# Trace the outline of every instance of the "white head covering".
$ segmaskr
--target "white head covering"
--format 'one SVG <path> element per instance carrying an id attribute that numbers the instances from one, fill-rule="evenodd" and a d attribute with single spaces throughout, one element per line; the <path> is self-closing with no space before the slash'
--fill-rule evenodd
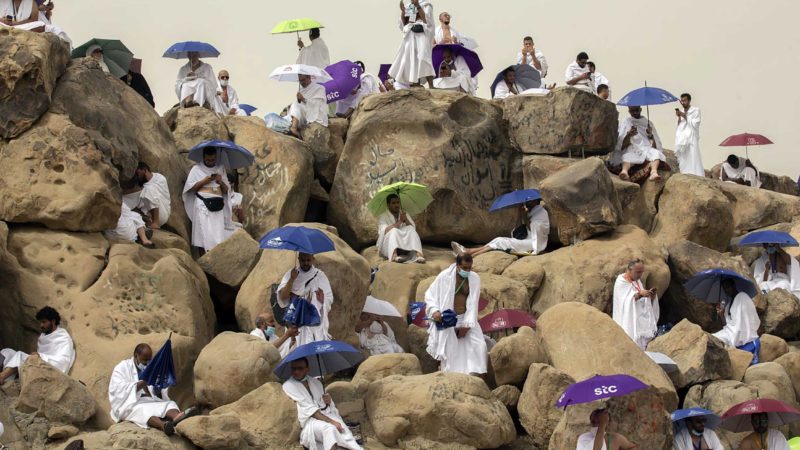
<path id="1" fill-rule="evenodd" d="M 88 47 L 85 54 L 86 57 L 92 57 L 92 54 L 97 50 L 101 50 L 102 52 L 102 47 L 98 45 L 95 44 Z M 104 60 L 104 57 L 98 61 L 102 69 L 105 73 L 110 73 L 110 71 L 107 65 Z"/>

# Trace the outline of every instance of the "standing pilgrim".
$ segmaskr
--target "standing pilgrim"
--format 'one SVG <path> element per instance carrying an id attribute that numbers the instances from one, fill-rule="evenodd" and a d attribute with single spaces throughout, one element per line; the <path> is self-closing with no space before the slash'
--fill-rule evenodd
<path id="1" fill-rule="evenodd" d="M 685 93 L 680 96 L 680 102 L 683 110 L 676 108 L 675 112 L 678 119 L 675 142 L 675 151 L 679 164 L 680 172 L 684 174 L 691 174 L 704 177 L 705 173 L 702 162 L 699 145 L 700 135 L 701 112 L 699 108 L 691 105 L 691 94 Z"/>
<path id="2" fill-rule="evenodd" d="M 32 354 L 37 356 L 63 373 L 68 374 L 75 360 L 76 355 L 72 338 L 66 330 L 60 327 L 60 315 L 54 308 L 47 306 L 38 311 L 35 317 L 39 324 L 42 333 L 38 339 L 37 352 Z M 0 374 L 0 384 L 11 377 L 18 374 L 23 364 L 30 355 L 23 352 L 7 348 L 0 350 L 0 354 L 3 358 Z"/>
<path id="3" fill-rule="evenodd" d="M 613 298 L 613 309 L 612 313 L 613 319 L 642 350 L 646 349 L 648 343 L 657 335 L 657 323 L 660 313 L 658 296 L 656 288 L 646 290 L 641 279 L 644 272 L 644 265 L 641 259 L 636 259 L 628 263 L 626 272 L 618 276 L 614 285 Z"/>
<path id="4" fill-rule="evenodd" d="M 200 60 L 198 52 L 188 52 L 189 61 L 183 66 L 179 70 L 176 82 L 176 91 L 181 107 L 198 106 L 203 107 L 207 102 L 210 106 L 210 109 L 219 114 L 225 114 L 226 112 L 219 97 L 216 94 L 217 81 L 212 66 Z"/>
<path id="5" fill-rule="evenodd" d="M 232 222 L 232 213 L 230 197 L 230 190 L 224 166 L 220 160 L 221 152 L 213 147 L 205 147 L 203 151 L 203 163 L 196 163 L 192 168 L 183 189 L 183 199 L 186 212 L 192 223 L 192 245 L 199 248 L 205 252 L 209 251 L 228 237 L 230 230 L 234 229 Z"/>
<path id="6" fill-rule="evenodd" d="M 419 85 L 423 80 L 427 80 L 429 88 L 433 89 L 433 81 L 435 74 L 432 61 L 432 44 L 435 32 L 432 3 L 428 0 L 413 0 L 406 6 L 403 0 L 400 0 L 400 7 L 401 12 L 400 21 L 404 37 L 395 59 L 389 71 L 389 75 L 395 82 L 407 85 Z"/>
<path id="7" fill-rule="evenodd" d="M 313 255 L 305 253 L 298 253 L 298 266 L 287 272 L 282 279 L 278 287 L 278 299 L 282 307 L 290 305 L 292 295 L 306 299 L 318 310 L 321 321 L 319 326 L 300 326 L 297 342 L 297 346 L 317 341 L 330 339 L 328 318 L 334 299 L 330 283 L 325 273 L 314 265 L 315 259 Z"/>
<path id="8" fill-rule="evenodd" d="M 305 46 L 301 39 L 298 39 L 297 44 L 299 48 L 299 54 L 296 63 L 303 64 L 316 67 L 320 69 L 325 69 L 330 63 L 329 51 L 327 46 L 320 36 L 320 32 L 319 28 L 313 28 L 309 30 L 309 38 L 311 42 L 309 46 Z"/>
<path id="9" fill-rule="evenodd" d="M 396 194 L 391 194 L 386 198 L 387 210 L 378 217 L 378 235 L 377 246 L 381 255 L 391 261 L 401 263 L 410 262 L 425 263 L 420 237 L 416 230 L 414 221 L 406 213 L 402 211 L 400 198 Z"/>

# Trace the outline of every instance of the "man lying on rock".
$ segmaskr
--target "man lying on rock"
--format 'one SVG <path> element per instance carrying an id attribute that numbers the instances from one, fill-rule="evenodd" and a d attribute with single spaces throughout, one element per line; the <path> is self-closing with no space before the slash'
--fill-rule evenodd
<path id="1" fill-rule="evenodd" d="M 59 327 L 60 323 L 60 315 L 54 308 L 47 306 L 37 312 L 35 318 L 39 323 L 42 333 L 38 339 L 37 352 L 30 355 L 7 348 L 0 350 L 2 371 L 0 371 L 0 384 L 19 374 L 20 369 L 29 356 L 37 355 L 41 359 L 64 373 L 68 374 L 75 360 L 76 355 L 73 342 L 68 332 L 64 329 Z"/>
<path id="2" fill-rule="evenodd" d="M 518 254 L 529 254 L 536 255 L 541 253 L 546 249 L 547 245 L 550 227 L 549 216 L 546 210 L 541 204 L 541 200 L 533 200 L 521 205 L 521 213 L 524 218 L 524 229 L 520 235 L 512 231 L 512 237 L 498 237 L 481 247 L 469 249 L 454 241 L 450 243 L 454 253 L 467 253 L 474 257 L 492 250 L 498 250 Z"/>
<path id="3" fill-rule="evenodd" d="M 421 241 L 416 229 L 414 221 L 402 210 L 400 197 L 392 193 L 386 198 L 387 210 L 378 217 L 378 235 L 377 246 L 381 256 L 393 262 L 403 263 L 410 262 L 424 263 L 425 259 L 423 253 Z"/>
<path id="4" fill-rule="evenodd" d="M 175 426 L 181 421 L 200 412 L 195 408 L 190 408 L 181 413 L 179 406 L 168 397 L 168 389 L 157 390 L 152 386 L 148 386 L 146 381 L 140 380 L 139 377 L 153 357 L 152 348 L 147 344 L 141 343 L 135 347 L 133 357 L 124 360 L 117 364 L 112 373 L 109 385 L 108 394 L 111 408 L 110 415 L 115 422 L 128 421 L 137 425 L 142 428 L 152 427 L 162 431 L 169 436 L 175 434 Z"/>

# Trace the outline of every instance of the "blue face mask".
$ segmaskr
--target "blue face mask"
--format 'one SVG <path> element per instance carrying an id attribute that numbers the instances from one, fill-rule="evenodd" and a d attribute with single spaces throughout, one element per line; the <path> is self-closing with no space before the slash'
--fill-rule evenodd
<path id="1" fill-rule="evenodd" d="M 771 255 L 776 253 L 777 252 L 777 248 L 775 247 L 767 247 L 766 250 L 767 254 L 769 254 Z"/>
<path id="2" fill-rule="evenodd" d="M 275 328 L 271 326 L 268 326 L 265 331 L 267 335 L 267 336 L 271 337 L 275 335 Z"/>
<path id="3" fill-rule="evenodd" d="M 465 278 L 465 279 L 469 277 L 470 271 L 459 269 L 458 273 L 460 277 Z"/>

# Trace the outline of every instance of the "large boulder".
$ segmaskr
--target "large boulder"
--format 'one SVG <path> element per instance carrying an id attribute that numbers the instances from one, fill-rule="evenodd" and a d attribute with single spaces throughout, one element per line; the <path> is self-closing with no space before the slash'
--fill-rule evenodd
<path id="1" fill-rule="evenodd" d="M 524 187 L 528 189 L 532 188 L 539 189 L 543 180 L 554 174 L 579 162 L 581 160 L 558 156 L 524 154 L 522 164 Z"/>
<path id="2" fill-rule="evenodd" d="M 495 448 L 513 441 L 516 437 L 514 425 L 505 405 L 493 397 L 491 392 L 481 379 L 463 374 L 439 372 L 435 374 L 412 376 L 392 376 L 371 383 L 366 400 L 367 411 L 378 440 L 384 445 L 395 446 L 399 440 L 421 437 L 435 442 L 460 444 L 480 448 Z"/>
<path id="3" fill-rule="evenodd" d="M 356 342 L 354 326 L 360 314 L 369 291 L 370 268 L 366 260 L 352 249 L 327 226 L 316 224 L 299 224 L 304 226 L 317 228 L 323 231 L 334 243 L 336 250 L 316 255 L 315 266 L 324 272 L 331 283 L 334 299 L 329 316 L 330 325 L 329 332 L 335 339 Z M 254 325 L 256 316 L 259 312 L 272 310 L 269 304 L 270 296 L 285 274 L 297 265 L 297 253 L 292 251 L 267 250 L 263 252 L 259 261 L 243 284 L 236 298 L 236 318 L 241 329 L 251 329 Z"/>
<path id="4" fill-rule="evenodd" d="M 761 317 L 761 334 L 766 333 L 786 339 L 792 339 L 800 335 L 800 304 L 797 299 L 792 293 L 782 289 L 777 289 L 769 292 L 764 296 L 766 301 L 766 309 L 764 313 Z"/>
<path id="5" fill-rule="evenodd" d="M 800 186 L 798 186 L 796 179 L 786 176 L 781 176 L 761 171 L 759 171 L 760 178 L 762 183 L 760 188 L 784 194 L 794 195 L 796 196 L 800 195 Z M 722 162 L 710 168 L 710 172 L 711 178 L 715 179 L 719 179 Z"/>
<path id="6" fill-rule="evenodd" d="M 781 365 L 789 376 L 795 392 L 796 399 L 800 402 L 800 352 L 791 352 L 778 357 L 774 362 Z"/>
<path id="7" fill-rule="evenodd" d="M 760 337 L 761 344 L 760 355 L 760 362 L 770 362 L 774 361 L 785 354 L 789 352 L 789 345 L 783 338 L 769 334 L 762 334 Z"/>
<path id="8" fill-rule="evenodd" d="M 684 403 L 684 408 L 698 407 L 710 410 L 720 416 L 731 407 L 742 402 L 760 397 L 756 388 L 737 381 L 725 380 L 720 380 L 704 384 L 693 385 L 688 391 L 685 398 Z"/>
<path id="9" fill-rule="evenodd" d="M 421 375 L 422 373 L 419 359 L 415 355 L 407 353 L 399 353 L 395 354 L 375 355 L 369 357 L 360 364 L 351 382 L 357 390 L 365 393 L 372 382 L 394 375 L 401 375 L 406 376 Z"/>
<path id="10" fill-rule="evenodd" d="M 669 375 L 676 388 L 683 388 L 694 384 L 721 379 L 730 379 L 732 375 L 732 369 L 729 355 L 722 341 L 703 331 L 701 327 L 685 319 L 676 325 L 667 333 L 651 341 L 647 348 L 648 351 L 662 353 L 672 359 L 678 365 L 677 370 L 670 372 Z"/>
<path id="11" fill-rule="evenodd" d="M 105 433 L 101 432 L 99 435 L 91 436 L 85 443 L 87 448 L 120 449 L 174 450 L 194 450 L 197 448 L 187 440 L 179 436 L 175 435 L 168 437 L 161 431 L 153 428 L 144 429 L 130 422 L 121 422 L 111 426 Z M 93 442 L 98 445 L 96 447 L 92 446 Z"/>
<path id="12" fill-rule="evenodd" d="M 199 403 L 212 409 L 233 402 L 267 382 L 276 380 L 272 372 L 282 358 L 276 347 L 264 340 L 245 333 L 223 332 L 215 337 L 200 353 L 194 365 L 194 390 L 196 399 Z"/>
<path id="13" fill-rule="evenodd" d="M 313 178 L 313 159 L 308 146 L 300 141 L 266 128 L 263 121 L 252 117 L 229 117 L 225 122 L 234 142 L 246 148 L 255 155 L 255 164 L 240 170 L 239 191 L 243 196 L 243 207 L 245 214 L 244 227 L 256 240 L 273 229 L 290 223 L 303 221 L 311 191 L 311 182 Z"/>
<path id="14" fill-rule="evenodd" d="M 499 251 L 490 251 L 474 257 L 472 268 L 473 271 L 482 274 L 488 274 L 501 275 L 505 269 L 513 263 L 518 260 L 517 256 L 507 253 Z"/>
<path id="15" fill-rule="evenodd" d="M 232 414 L 219 414 L 221 415 L 201 416 L 192 417 L 179 423 L 176 429 L 179 434 L 187 439 L 200 448 L 206 450 L 235 450 L 239 448 L 241 437 L 241 430 L 240 421 L 238 417 Z"/>
<path id="16" fill-rule="evenodd" d="M 554 407 L 560 396 L 568 386 L 575 382 L 573 378 L 561 371 L 545 364 L 534 363 L 530 365 L 524 385 L 517 406 L 521 423 L 525 430 L 533 439 L 539 448 L 546 448 L 553 432 L 564 414 L 564 410 Z"/>
<path id="17" fill-rule="evenodd" d="M 775 362 L 767 362 L 754 365 L 748 368 L 744 377 L 744 383 L 752 387 L 756 388 L 761 398 L 768 398 L 779 399 L 787 403 L 796 407 L 797 405 L 793 383 L 789 375 L 786 371 L 783 365 Z"/>
<path id="18" fill-rule="evenodd" d="M 175 108 L 169 111 L 164 115 L 164 119 L 172 133 L 179 153 L 185 157 L 191 148 L 207 140 L 229 140 L 230 136 L 224 121 L 214 112 L 202 107 L 193 107 L 191 108 Z M 192 163 L 185 159 L 184 166 L 188 171 Z"/>
<path id="19" fill-rule="evenodd" d="M 526 381 L 529 365 L 536 363 L 543 363 L 547 361 L 547 357 L 542 348 L 541 342 L 535 331 L 529 327 L 521 327 L 517 332 L 510 336 L 502 338 L 489 352 L 489 359 L 494 372 L 495 381 L 498 386 L 506 384 L 519 385 Z"/>
<path id="20" fill-rule="evenodd" d="M 338 118 L 331 118 L 327 127 L 314 123 L 305 128 L 302 132 L 304 142 L 308 144 L 313 155 L 314 163 L 314 174 L 324 188 L 329 189 L 333 183 L 339 159 L 343 151 L 346 136 L 349 125 L 349 120 Z"/>
<path id="21" fill-rule="evenodd" d="M 612 177 L 619 201 L 622 208 L 623 218 L 622 223 L 637 226 L 648 232 L 652 229 L 656 214 L 658 213 L 658 201 L 665 184 L 663 183 L 646 182 L 642 185 L 622 180 L 617 177 Z M 666 173 L 664 177 L 670 177 Z"/>
<path id="22" fill-rule="evenodd" d="M 7 139 L 16 137 L 32 126 L 49 108 L 53 91 L 57 80 L 64 72 L 70 57 L 69 48 L 61 39 L 51 33 L 35 33 L 3 27 L 0 32 L 0 137 Z"/>
<path id="23" fill-rule="evenodd" d="M 724 193 L 730 198 L 734 220 L 734 229 L 741 232 L 753 230 L 780 223 L 791 222 L 800 212 L 800 196 L 777 193 L 766 189 L 757 189 L 732 183 L 718 182 Z"/>
<path id="24" fill-rule="evenodd" d="M 259 259 L 260 253 L 259 243 L 252 238 L 246 231 L 240 229 L 235 232 L 231 236 L 198 259 L 198 263 L 204 271 L 222 283 L 232 287 L 239 287 L 244 281 Z"/>
<path id="25" fill-rule="evenodd" d="M 514 143 L 525 154 L 561 154 L 571 150 L 578 152 L 584 151 L 603 154 L 611 152 L 615 147 L 617 139 L 618 115 L 615 105 L 596 96 L 576 89 L 566 87 L 556 89 L 546 96 L 514 96 L 503 100 L 504 116 L 509 123 L 509 133 Z"/>
<path id="26" fill-rule="evenodd" d="M 20 369 L 23 375 L 21 379 L 21 391 L 15 407 L 18 411 L 26 413 L 36 413 L 47 418 L 51 423 L 64 424 L 82 425 L 95 414 L 96 408 L 95 400 L 89 391 L 84 385 L 47 363 L 37 356 L 30 356 Z"/>
<path id="27" fill-rule="evenodd" d="M 499 195 L 521 187 L 520 154 L 512 149 L 505 133 L 501 111 L 494 103 L 454 92 L 430 90 L 404 90 L 364 98 L 351 124 L 330 195 L 329 217 L 345 239 L 357 248 L 371 245 L 377 239 L 377 220 L 367 209 L 367 203 L 379 188 L 397 181 L 417 182 L 427 185 L 435 201 L 424 212 L 414 218 L 422 240 L 448 242 L 453 239 L 476 242 L 486 242 L 499 235 L 506 235 L 515 215 L 515 211 L 487 212 L 492 202 Z"/>

